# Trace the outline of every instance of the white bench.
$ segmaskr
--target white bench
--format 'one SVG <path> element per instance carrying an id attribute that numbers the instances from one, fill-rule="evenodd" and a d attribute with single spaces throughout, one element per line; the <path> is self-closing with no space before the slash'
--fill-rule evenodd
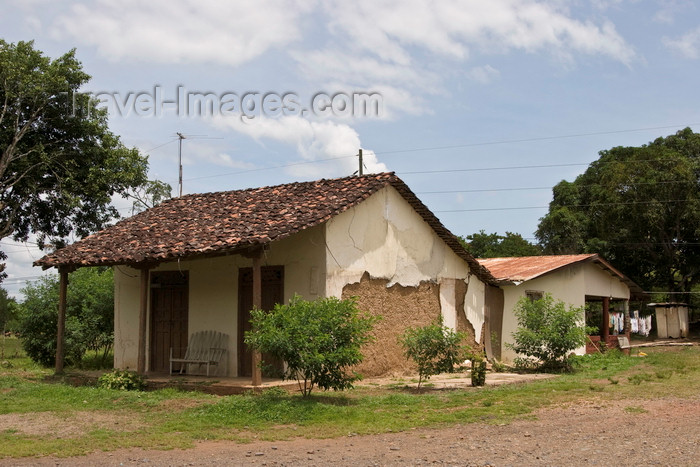
<path id="1" fill-rule="evenodd" d="M 192 334 L 189 339 L 188 346 L 182 358 L 173 358 L 173 347 L 170 348 L 170 374 L 173 374 L 173 364 L 179 364 L 179 373 L 182 374 L 189 365 L 206 366 L 206 376 L 210 376 L 210 367 L 213 366 L 221 367 L 226 361 L 228 350 L 228 335 L 217 331 L 200 331 Z"/>

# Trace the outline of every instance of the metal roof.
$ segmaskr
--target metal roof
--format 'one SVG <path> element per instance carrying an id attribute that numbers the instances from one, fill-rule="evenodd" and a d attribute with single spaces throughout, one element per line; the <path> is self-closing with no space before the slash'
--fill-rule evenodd
<path id="1" fill-rule="evenodd" d="M 477 259 L 480 264 L 487 268 L 496 279 L 500 282 L 518 283 L 528 281 L 571 265 L 588 262 L 592 262 L 627 284 L 631 291 L 637 294 L 643 294 L 643 289 L 597 254 L 578 254 L 576 255 L 559 255 L 491 258 Z"/>

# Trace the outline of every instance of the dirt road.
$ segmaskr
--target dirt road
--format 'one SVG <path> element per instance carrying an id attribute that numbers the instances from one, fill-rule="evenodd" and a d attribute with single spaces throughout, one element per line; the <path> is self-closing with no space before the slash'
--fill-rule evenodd
<path id="1" fill-rule="evenodd" d="M 438 429 L 418 429 L 405 432 L 366 436 L 350 436 L 338 439 L 320 440 L 301 439 L 284 442 L 258 442 L 242 445 L 229 442 L 201 442 L 194 449 L 167 451 L 123 450 L 74 458 L 37 458 L 0 461 L 1 465 L 82 466 L 104 465 L 111 466 L 220 466 L 224 465 L 295 466 L 453 465 L 470 466 L 569 466 L 592 465 L 639 466 L 653 465 L 670 466 L 700 465 L 700 400 L 680 400 L 669 398 L 661 400 L 628 400 L 617 402 L 590 401 L 566 407 L 547 408 L 536 413 L 536 419 L 519 421 L 501 426 L 474 424 Z"/>

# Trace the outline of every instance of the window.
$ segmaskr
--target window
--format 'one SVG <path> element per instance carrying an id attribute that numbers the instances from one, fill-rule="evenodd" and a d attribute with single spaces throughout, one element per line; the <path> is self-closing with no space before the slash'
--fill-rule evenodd
<path id="1" fill-rule="evenodd" d="M 544 294 L 543 291 L 526 291 L 526 296 L 529 300 L 534 301 L 542 299 Z"/>

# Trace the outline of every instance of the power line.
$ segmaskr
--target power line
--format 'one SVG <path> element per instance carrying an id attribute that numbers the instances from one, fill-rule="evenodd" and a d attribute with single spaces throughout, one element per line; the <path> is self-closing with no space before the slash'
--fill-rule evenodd
<path id="1" fill-rule="evenodd" d="M 398 175 L 408 175 L 431 174 L 462 172 L 497 171 L 502 170 L 516 170 L 535 169 L 565 167 L 584 166 L 588 166 L 592 162 L 578 162 L 574 163 L 554 164 L 542 164 L 507 166 L 499 166 L 467 168 L 413 171 L 397 172 Z M 319 163 L 342 159 L 358 157 L 356 153 L 355 155 L 339 156 L 309 161 L 303 161 L 281 165 L 256 168 L 191 178 L 185 179 L 187 181 L 206 179 L 234 175 L 285 168 L 302 165 Z M 666 158 L 664 159 L 651 159 L 620 161 L 616 161 L 619 163 L 625 163 L 635 164 L 647 162 L 665 163 L 685 160 L 682 158 Z"/>
<path id="2" fill-rule="evenodd" d="M 688 127 L 692 125 L 700 125 L 700 123 L 691 123 L 684 125 L 675 125 L 652 127 L 643 128 L 582 133 L 544 137 L 540 137 L 506 140 L 499 140 L 486 142 L 470 143 L 456 145 L 405 149 L 388 151 L 375 151 L 375 154 L 383 154 L 381 155 L 411 152 L 430 151 L 453 149 L 472 147 L 530 142 L 593 136 L 616 134 L 664 129 L 683 127 Z"/>
<path id="3" fill-rule="evenodd" d="M 582 137 L 643 131 L 683 127 L 687 127 L 693 125 L 700 125 L 700 123 L 692 123 L 684 125 L 672 125 L 640 128 L 632 129 L 616 130 L 573 134 L 506 140 L 501 140 L 453 145 L 447 146 L 440 146 L 382 151 L 372 151 L 376 155 L 386 155 L 412 152 L 433 151 L 505 144 L 541 141 Z M 348 158 L 356 157 L 357 154 L 332 156 L 324 159 L 319 159 L 311 161 L 305 161 L 281 165 L 258 168 L 191 178 L 187 179 L 189 181 L 224 176 L 235 175 L 259 171 L 272 170 L 307 164 L 319 163 Z M 404 172 L 410 174 L 415 172 Z"/>
<path id="4" fill-rule="evenodd" d="M 693 125 L 700 125 L 700 123 L 691 123 L 683 125 L 670 125 L 629 129 L 604 131 L 540 137 L 505 140 L 500 140 L 453 145 L 416 148 L 408 148 L 396 150 L 381 151 L 371 151 L 376 155 L 385 155 L 414 152 L 443 150 L 495 145 L 553 140 L 634 132 L 686 127 Z M 309 161 L 302 161 L 293 163 L 235 171 L 190 178 L 184 180 L 191 181 L 263 171 L 281 169 L 301 165 L 320 163 L 348 158 L 357 157 L 357 154 L 347 154 Z M 483 169 L 432 171 L 403 172 L 402 174 L 437 173 L 485 170 L 505 170 L 500 168 L 496 169 L 483 168 Z M 581 165 L 588 165 L 589 163 L 580 164 L 529 166 L 522 166 L 522 168 L 534 168 L 557 167 Z M 178 140 L 177 138 L 155 147 L 154 149 Z M 509 169 L 516 169 L 520 167 L 513 167 Z"/>
<path id="5" fill-rule="evenodd" d="M 514 187 L 510 188 L 506 187 L 498 188 L 471 189 L 459 190 L 448 190 L 430 191 L 414 192 L 417 194 L 445 194 L 462 193 L 485 192 L 516 191 L 550 190 L 554 188 L 553 186 L 549 186 L 545 187 Z M 639 182 L 625 184 L 625 186 L 659 185 L 667 184 L 696 183 L 695 181 L 685 180 L 671 180 L 673 181 Z M 603 187 L 607 186 L 612 187 L 617 185 L 611 184 L 596 183 L 594 184 L 587 184 L 577 185 L 578 188 L 585 187 L 591 187 L 596 186 Z"/>
<path id="6" fill-rule="evenodd" d="M 556 207 L 581 207 L 604 206 L 612 206 L 629 205 L 646 204 L 684 202 L 688 201 L 686 198 L 682 200 L 658 200 L 648 201 L 630 202 L 608 203 L 574 204 L 576 205 L 559 205 Z M 548 209 L 550 206 L 524 206 L 520 207 L 509 207 L 487 208 L 458 209 L 448 210 L 436 210 L 432 212 L 436 213 L 467 212 L 493 211 L 516 210 L 541 209 Z"/>
<path id="7" fill-rule="evenodd" d="M 254 172 L 278 169 L 302 165 L 325 162 L 335 160 L 351 158 L 357 157 L 357 153 L 352 155 L 332 157 L 324 159 L 319 159 L 311 161 L 303 161 L 281 165 L 249 169 L 233 172 L 224 173 L 190 178 L 184 179 L 187 181 L 199 180 L 204 179 L 249 173 Z"/>
<path id="8" fill-rule="evenodd" d="M 559 167 L 576 166 L 588 165 L 591 164 L 587 162 L 585 163 L 550 164 L 540 165 L 514 166 L 486 167 L 480 168 L 451 169 L 439 170 L 398 172 L 399 175 L 430 174 L 460 172 L 494 171 L 497 170 L 515 170 L 524 169 L 547 168 Z"/>
<path id="9" fill-rule="evenodd" d="M 11 243 L 13 242 L 6 242 L 0 241 L 0 244 L 5 245 L 15 246 L 22 245 L 31 245 L 38 246 L 38 243 L 29 241 L 17 242 Z"/>
<path id="10" fill-rule="evenodd" d="M 9 277 L 5 280 L 32 280 L 40 278 L 45 276 L 39 275 L 33 275 L 29 276 L 11 277 Z"/>
<path id="11" fill-rule="evenodd" d="M 173 139 L 172 139 L 164 143 L 147 150 L 144 151 L 146 152 L 151 152 L 162 147 L 177 141 L 177 138 Z"/>

